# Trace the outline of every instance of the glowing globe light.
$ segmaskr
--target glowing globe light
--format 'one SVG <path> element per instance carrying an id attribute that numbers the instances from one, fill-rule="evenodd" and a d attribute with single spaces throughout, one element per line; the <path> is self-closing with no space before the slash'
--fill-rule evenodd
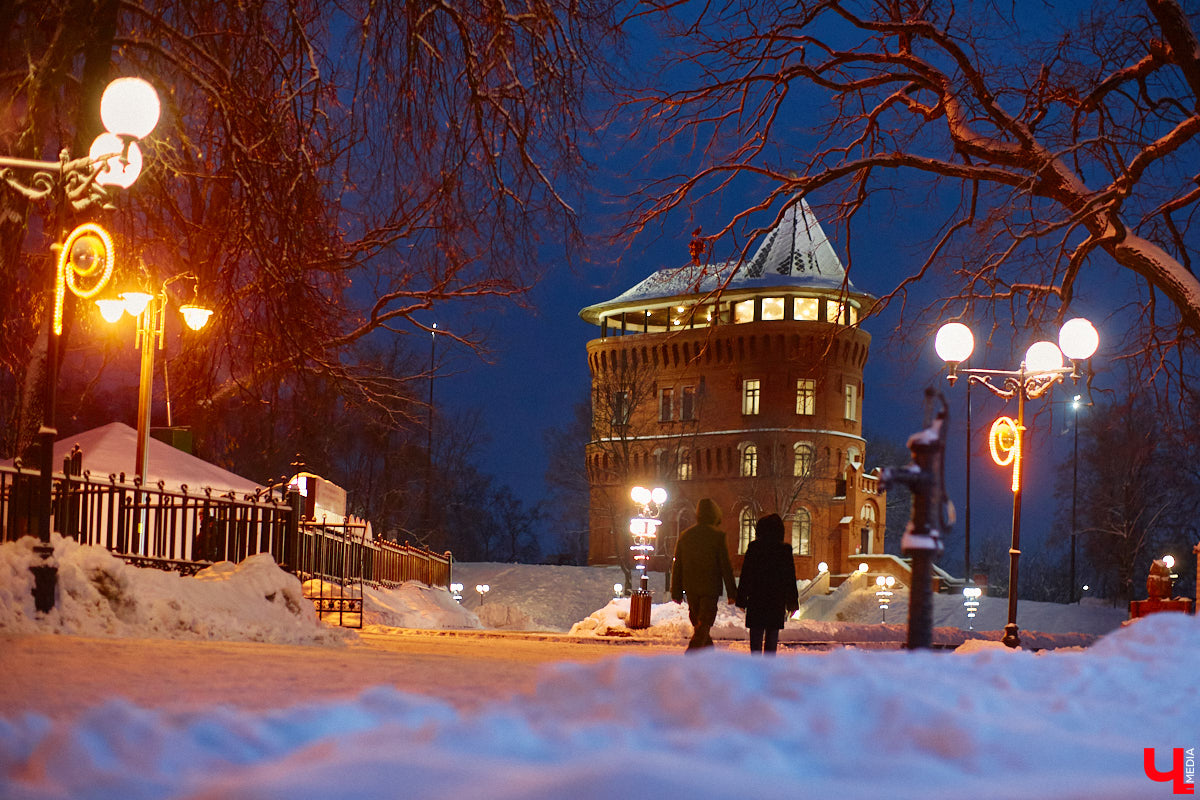
<path id="1" fill-rule="evenodd" d="M 129 188 L 139 177 L 143 164 L 142 154 L 136 142 L 130 142 L 127 149 L 121 139 L 113 133 L 103 133 L 94 140 L 88 154 L 93 160 L 102 161 L 102 167 L 96 179 L 98 184 Z M 101 160 L 104 155 L 108 158 Z"/>
<path id="2" fill-rule="evenodd" d="M 205 326 L 213 312 L 212 310 L 196 305 L 185 305 L 180 307 L 180 311 L 184 318 L 185 324 L 192 330 L 200 330 Z"/>
<path id="3" fill-rule="evenodd" d="M 1026 370 L 1031 373 L 1053 372 L 1063 368 L 1062 353 L 1054 343 L 1046 341 L 1040 341 L 1032 345 L 1026 353 L 1025 358 Z"/>
<path id="4" fill-rule="evenodd" d="M 667 498 L 667 494 L 666 490 L 660 487 L 656 487 L 651 494 L 652 499 L 655 504 L 660 506 L 664 504 Z"/>
<path id="5" fill-rule="evenodd" d="M 136 317 L 141 315 L 153 298 L 151 294 L 139 291 L 128 291 L 120 294 L 120 298 L 124 301 L 125 308 L 131 315 Z"/>
<path id="6" fill-rule="evenodd" d="M 636 503 L 640 505 L 646 505 L 652 498 L 652 492 L 644 487 L 640 486 L 635 486 L 631 491 L 631 499 Z"/>
<path id="7" fill-rule="evenodd" d="M 956 364 L 966 360 L 973 353 L 974 343 L 973 334 L 967 326 L 961 323 L 953 322 L 943 325 L 938 331 L 935 338 L 935 350 L 940 358 L 947 362 Z"/>
<path id="8" fill-rule="evenodd" d="M 818 573 L 823 573 L 828 572 L 829 568 L 826 562 L 823 561 L 818 564 Z"/>
<path id="9" fill-rule="evenodd" d="M 1099 335 L 1092 323 L 1084 318 L 1075 318 L 1065 322 L 1059 333 L 1059 345 L 1062 352 L 1067 358 L 1078 361 L 1088 359 L 1096 352 L 1099 342 Z"/>
<path id="10" fill-rule="evenodd" d="M 125 305 L 122 300 L 115 298 L 102 298 L 95 301 L 99 309 L 102 317 L 109 323 L 114 323 L 118 321 L 125 312 Z"/>
<path id="11" fill-rule="evenodd" d="M 148 135 L 156 127 L 161 111 L 160 102 L 156 91 L 147 81 L 133 77 L 123 77 L 109 84 L 102 96 L 100 109 L 101 119 L 106 129 L 115 135 L 141 139 Z"/>

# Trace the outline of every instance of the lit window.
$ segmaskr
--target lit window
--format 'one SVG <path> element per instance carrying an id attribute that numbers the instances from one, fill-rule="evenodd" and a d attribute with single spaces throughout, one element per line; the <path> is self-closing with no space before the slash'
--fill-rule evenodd
<path id="1" fill-rule="evenodd" d="M 853 325 L 857 323 L 858 317 L 858 309 L 849 302 L 834 302 L 830 301 L 829 306 L 830 322 L 835 322 L 846 325 Z"/>
<path id="2" fill-rule="evenodd" d="M 742 510 L 739 517 L 739 533 L 738 554 L 745 554 L 749 544 L 753 538 L 755 527 L 755 517 L 751 508 L 747 507 Z"/>
<path id="3" fill-rule="evenodd" d="M 762 320 L 780 320 L 784 319 L 784 298 L 762 298 Z"/>
<path id="4" fill-rule="evenodd" d="M 679 456 L 678 473 L 679 480 L 690 480 L 693 476 L 693 465 L 691 451 L 686 450 L 681 452 Z"/>
<path id="5" fill-rule="evenodd" d="M 853 421 L 857 419 L 858 396 L 856 384 L 847 383 L 845 386 L 845 411 L 844 415 L 845 419 Z"/>
<path id="6" fill-rule="evenodd" d="M 815 379 L 809 379 L 806 378 L 797 380 L 796 402 L 796 413 L 804 415 L 813 415 L 815 412 Z"/>
<path id="7" fill-rule="evenodd" d="M 817 321 L 819 318 L 819 305 L 820 301 L 816 298 L 807 298 L 799 297 L 794 299 L 794 304 L 793 319 L 800 320 Z"/>
<path id="8" fill-rule="evenodd" d="M 761 388 L 759 379 L 748 379 L 743 381 L 742 413 L 746 415 L 755 415 L 759 413 L 759 404 Z"/>
<path id="9" fill-rule="evenodd" d="M 804 509 L 800 509 L 795 512 L 792 522 L 792 550 L 794 555 L 803 556 L 811 556 L 811 517 L 808 511 Z"/>
<path id="10" fill-rule="evenodd" d="M 754 299 L 741 301 L 734 304 L 734 323 L 748 323 L 754 321 Z"/>
<path id="11" fill-rule="evenodd" d="M 807 477 L 812 474 L 814 461 L 814 449 L 811 443 L 805 442 L 800 442 L 795 445 L 794 450 L 794 477 Z"/>
<path id="12" fill-rule="evenodd" d="M 681 397 L 681 410 L 680 419 L 684 421 L 693 421 L 696 417 L 695 387 L 691 386 L 686 386 L 682 388 Z"/>
<path id="13" fill-rule="evenodd" d="M 667 422 L 672 420 L 673 416 L 673 389 L 669 387 L 665 387 L 660 390 L 659 405 L 660 417 L 660 421 Z"/>
<path id="14" fill-rule="evenodd" d="M 757 474 L 757 447 L 753 444 L 747 444 L 742 447 L 741 470 L 741 477 L 755 477 Z"/>

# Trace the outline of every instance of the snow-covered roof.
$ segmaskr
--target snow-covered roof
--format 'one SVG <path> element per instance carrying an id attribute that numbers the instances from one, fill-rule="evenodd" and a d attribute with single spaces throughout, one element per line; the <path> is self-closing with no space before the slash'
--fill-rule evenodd
<path id="1" fill-rule="evenodd" d="M 706 295 L 720 289 L 729 295 L 747 290 L 785 289 L 791 291 L 809 289 L 824 293 L 837 292 L 864 299 L 870 296 L 857 290 L 849 280 L 843 265 L 806 200 L 802 199 L 789 206 L 779 224 L 769 232 L 748 261 L 729 261 L 718 264 L 685 266 L 661 269 L 613 299 L 586 307 L 579 313 L 586 320 L 597 325 L 602 314 L 620 309 L 667 301 L 688 296 Z"/>
<path id="2" fill-rule="evenodd" d="M 147 485 L 154 485 L 161 481 L 168 490 L 177 490 L 184 484 L 193 492 L 210 487 L 217 495 L 230 492 L 252 493 L 265 488 L 249 480 L 151 437 L 147 440 Z M 131 427 L 121 422 L 116 422 L 60 439 L 54 444 L 54 469 L 60 469 L 64 458 L 77 443 L 82 451 L 82 466 L 95 478 L 124 473 L 127 480 L 132 481 L 135 472 L 136 444 L 137 432 Z"/>

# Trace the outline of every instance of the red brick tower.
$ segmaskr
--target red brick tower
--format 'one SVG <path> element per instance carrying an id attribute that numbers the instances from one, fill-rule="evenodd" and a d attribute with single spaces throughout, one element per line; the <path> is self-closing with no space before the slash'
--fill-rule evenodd
<path id="1" fill-rule="evenodd" d="M 784 517 L 800 578 L 812 578 L 823 561 L 835 575 L 855 569 L 857 553 L 883 553 L 885 498 L 878 492 L 876 475 L 862 472 L 867 442 L 862 438 L 863 374 L 871 336 L 857 325 L 875 299 L 854 287 L 806 202 L 793 205 L 748 262 L 662 269 L 616 298 L 582 309 L 582 318 L 600 328 L 601 336 L 587 345 L 592 384 L 593 432 L 586 454 L 591 490 L 589 564 L 629 563 L 629 519 L 635 512 L 628 492 L 634 485 L 663 486 L 669 492 L 652 569 L 665 569 L 679 531 L 691 524 L 697 500 L 709 496 L 719 504 L 736 570 L 752 534 L 756 518 L 775 512 Z"/>

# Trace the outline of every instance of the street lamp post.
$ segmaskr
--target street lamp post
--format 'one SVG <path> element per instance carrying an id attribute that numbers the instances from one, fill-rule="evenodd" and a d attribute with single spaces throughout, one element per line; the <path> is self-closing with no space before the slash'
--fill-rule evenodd
<path id="1" fill-rule="evenodd" d="M 154 295 L 139 291 L 127 291 L 120 294 L 120 300 L 110 299 L 96 300 L 103 316 L 108 322 L 116 322 L 124 312 L 136 318 L 138 323 L 135 345 L 141 351 L 139 383 L 136 450 L 135 457 L 135 477 L 143 483 L 146 479 L 148 464 L 148 441 L 151 424 L 151 410 L 155 351 L 164 348 L 166 315 L 168 300 L 167 286 L 176 281 L 186 279 L 197 281 L 196 276 L 190 273 L 181 273 L 164 281 L 158 293 Z M 185 323 L 192 330 L 200 330 L 205 326 L 213 312 L 194 301 L 179 307 Z"/>
<path id="2" fill-rule="evenodd" d="M 1008 598 L 1008 619 L 1003 640 L 1006 645 L 1014 648 L 1020 645 L 1019 631 L 1016 621 L 1020 547 L 1021 508 L 1024 461 L 1025 404 L 1029 400 L 1039 398 L 1068 375 L 1077 382 L 1079 362 L 1089 359 L 1096 351 L 1099 341 L 1097 331 L 1087 319 L 1077 318 L 1065 323 L 1060 332 L 1058 346 L 1046 341 L 1037 342 L 1029 348 L 1018 370 L 966 369 L 960 371 L 968 377 L 968 382 L 982 385 L 998 397 L 1017 400 L 1017 420 L 1002 416 L 993 423 L 989 442 L 994 461 L 1001 466 L 1012 466 L 1011 490 L 1013 495 Z M 959 365 L 969 357 L 974 347 L 974 339 L 969 329 L 960 323 L 947 323 L 936 333 L 935 350 L 948 366 L 948 379 L 952 385 L 957 377 Z M 1063 367 L 1063 355 L 1072 362 L 1071 367 Z"/>
<path id="3" fill-rule="evenodd" d="M 1076 598 L 1076 554 L 1077 532 L 1076 514 L 1077 500 L 1078 452 L 1078 414 L 1081 403 L 1081 395 L 1075 395 L 1072 401 L 1073 419 L 1072 500 L 1070 546 L 1069 583 L 1069 603 L 1074 603 Z"/>
<path id="4" fill-rule="evenodd" d="M 0 156 L 0 178 L 7 186 L 33 202 L 54 202 L 59 220 L 66 205 L 76 212 L 109 205 L 106 186 L 129 187 L 139 176 L 143 160 L 137 143 L 155 128 L 161 110 L 157 94 L 149 82 L 129 77 L 115 80 L 104 90 L 100 106 L 101 120 L 107 130 L 94 140 L 86 157 L 72 159 L 64 148 L 57 162 Z M 33 568 L 35 609 L 44 614 L 54 607 L 57 576 L 50 539 L 53 484 L 53 449 L 57 434 L 54 417 L 56 402 L 57 364 L 64 298 L 67 290 L 84 299 L 100 291 L 112 275 L 112 242 L 98 226 L 87 224 L 76 229 L 58 250 L 53 306 L 47 315 L 47 345 L 44 375 L 43 421 L 38 433 L 40 466 L 38 540 L 35 550 L 41 559 Z M 78 285 L 79 277 L 95 281 L 85 289 Z M 18 172 L 32 172 L 27 182 L 18 178 Z"/>
<path id="5" fill-rule="evenodd" d="M 667 498 L 667 491 L 659 486 L 651 489 L 636 485 L 631 491 L 631 497 L 638 511 L 629 523 L 632 542 L 630 547 L 640 575 L 638 587 L 631 594 L 630 612 L 627 619 L 627 628 L 649 628 L 652 596 L 648 586 L 647 563 L 656 546 L 658 528 L 661 523 L 659 516 Z"/>

